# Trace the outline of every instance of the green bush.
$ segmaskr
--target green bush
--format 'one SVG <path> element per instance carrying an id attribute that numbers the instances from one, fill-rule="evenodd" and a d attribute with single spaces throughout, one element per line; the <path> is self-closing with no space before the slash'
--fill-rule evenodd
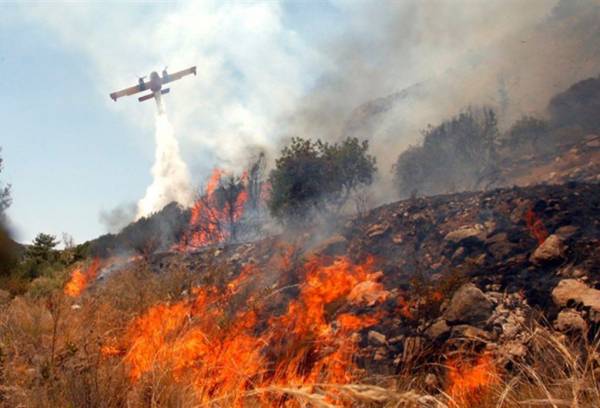
<path id="1" fill-rule="evenodd" d="M 282 150 L 281 157 L 276 160 L 276 165 L 270 174 L 271 195 L 268 204 L 271 214 L 284 223 L 294 223 L 302 221 L 311 211 L 331 215 L 339 212 L 359 186 L 371 184 L 377 170 L 375 158 L 367 153 L 368 149 L 368 141 L 361 142 L 356 138 L 348 138 L 339 143 L 331 144 L 320 141 L 315 142 L 299 138 L 293 138 L 290 144 Z"/>

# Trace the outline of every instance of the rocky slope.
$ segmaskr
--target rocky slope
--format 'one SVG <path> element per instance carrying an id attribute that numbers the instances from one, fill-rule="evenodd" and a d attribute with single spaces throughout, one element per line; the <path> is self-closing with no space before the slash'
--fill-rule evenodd
<path id="1" fill-rule="evenodd" d="M 317 258 L 322 260 L 342 257 L 358 264 L 372 258 L 377 277 L 356 285 L 344 300 L 326 307 L 329 322 L 349 310 L 356 314 L 377 313 L 378 321 L 361 331 L 358 354 L 361 366 L 371 372 L 394 372 L 426 362 L 438 361 L 453 350 L 469 344 L 475 350 L 491 350 L 507 362 L 528 356 L 527 330 L 536 321 L 544 321 L 561 331 L 591 337 L 597 332 L 600 319 L 600 190 L 598 184 L 573 182 L 562 185 L 539 185 L 534 187 L 502 189 L 478 193 L 464 193 L 402 201 L 375 209 L 362 218 L 349 221 L 344 226 L 326 233 L 314 230 L 303 234 L 283 235 L 256 242 L 204 249 L 196 252 L 155 254 L 150 261 L 156 272 L 183 266 L 197 274 L 200 282 L 214 282 L 216 276 L 205 271 L 228 271 L 217 278 L 226 284 L 249 265 L 254 265 L 254 275 L 246 289 L 247 293 L 268 293 L 270 305 L 261 311 L 260 319 L 265 322 L 284 311 L 305 283 L 301 265 L 308 259 Z"/>

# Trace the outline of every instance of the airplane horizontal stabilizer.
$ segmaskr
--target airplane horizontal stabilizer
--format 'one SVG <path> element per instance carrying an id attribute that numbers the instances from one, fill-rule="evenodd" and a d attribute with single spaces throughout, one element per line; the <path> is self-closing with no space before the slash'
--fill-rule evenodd
<path id="1" fill-rule="evenodd" d="M 155 94 L 151 93 L 149 94 L 148 94 L 138 98 L 139 102 L 142 102 L 153 98 Z"/>

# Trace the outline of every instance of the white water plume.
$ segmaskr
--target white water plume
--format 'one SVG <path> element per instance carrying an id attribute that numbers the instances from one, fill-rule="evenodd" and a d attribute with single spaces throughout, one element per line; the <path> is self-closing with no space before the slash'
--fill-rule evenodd
<path id="1" fill-rule="evenodd" d="M 189 174 L 185 163 L 180 156 L 179 147 L 173 128 L 166 114 L 156 114 L 156 144 L 155 161 L 152 168 L 153 182 L 147 189 L 145 195 L 138 203 L 136 219 L 149 215 L 160 210 L 166 205 L 174 201 L 186 206 L 191 205 L 192 197 Z"/>

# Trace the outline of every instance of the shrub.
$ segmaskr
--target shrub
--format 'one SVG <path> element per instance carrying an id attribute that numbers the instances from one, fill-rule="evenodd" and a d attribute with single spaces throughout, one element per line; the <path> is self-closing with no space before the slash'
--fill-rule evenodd
<path id="1" fill-rule="evenodd" d="M 497 120 L 494 110 L 487 108 L 476 110 L 467 110 L 435 127 L 430 126 L 423 132 L 424 138 L 422 146 L 414 146 L 401 153 L 394 167 L 395 181 L 401 196 L 405 197 L 416 193 L 433 194 L 463 190 L 475 189 L 494 182 L 498 176 L 496 146 L 498 135 Z"/>
<path id="2" fill-rule="evenodd" d="M 508 132 L 507 135 L 506 142 L 512 150 L 521 149 L 530 149 L 534 154 L 539 148 L 539 142 L 550 130 L 548 123 L 541 119 L 531 116 L 525 115 L 515 122 Z"/>
<path id="3" fill-rule="evenodd" d="M 340 143 L 330 144 L 319 140 L 315 142 L 294 137 L 289 145 L 282 150 L 281 157 L 277 159 L 275 168 L 270 173 L 271 194 L 268 205 L 272 215 L 284 222 L 300 222 L 312 211 L 330 215 L 340 211 L 352 194 L 360 186 L 370 184 L 377 169 L 375 158 L 368 154 L 368 141 L 361 142 L 356 138 L 347 138 Z"/>

